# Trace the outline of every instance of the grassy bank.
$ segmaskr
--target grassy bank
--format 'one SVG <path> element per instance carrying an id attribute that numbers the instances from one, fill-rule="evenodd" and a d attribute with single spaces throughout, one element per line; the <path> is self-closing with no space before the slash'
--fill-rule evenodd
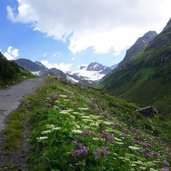
<path id="1" fill-rule="evenodd" d="M 29 122 L 32 130 L 29 140 L 31 147 L 29 155 L 29 164 L 31 170 L 116 170 L 143 170 L 158 170 L 169 167 L 170 159 L 170 150 L 168 144 L 164 142 L 161 138 L 168 139 L 169 131 L 161 132 L 164 121 L 160 121 L 160 118 L 147 119 L 135 113 L 137 106 L 133 104 L 106 94 L 103 94 L 98 90 L 82 87 L 76 84 L 71 84 L 67 82 L 62 82 L 55 78 L 47 78 L 44 85 L 33 95 L 23 102 L 18 112 L 16 112 L 9 118 L 7 130 L 6 148 L 11 149 L 16 148 L 14 144 L 9 142 L 8 139 L 12 139 L 13 142 L 19 143 L 22 137 L 24 128 L 23 124 L 25 121 Z"/>

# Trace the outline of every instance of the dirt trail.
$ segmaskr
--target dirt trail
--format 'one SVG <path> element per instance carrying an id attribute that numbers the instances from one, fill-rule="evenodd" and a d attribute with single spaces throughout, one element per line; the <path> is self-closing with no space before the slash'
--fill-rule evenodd
<path id="1" fill-rule="evenodd" d="M 43 80 L 42 78 L 38 78 L 36 79 L 32 79 L 26 80 L 21 83 L 14 86 L 8 89 L 1 90 L 0 93 L 0 132 L 4 129 L 5 125 L 5 120 L 8 115 L 18 107 L 21 101 L 22 100 L 28 95 L 35 91 L 40 84 L 41 84 Z"/>
<path id="2" fill-rule="evenodd" d="M 19 152 L 12 154 L 10 154 L 10 158 L 3 149 L 4 135 L 3 131 L 5 127 L 5 123 L 7 118 L 9 114 L 17 108 L 22 100 L 27 96 L 33 93 L 43 82 L 43 78 L 37 78 L 35 79 L 30 79 L 26 80 L 19 84 L 15 85 L 12 87 L 8 89 L 0 90 L 0 171 L 3 170 L 3 171 L 8 170 L 10 170 L 8 168 L 2 169 L 1 166 L 3 166 L 3 163 L 12 162 L 16 163 L 20 162 L 21 166 L 22 164 L 24 165 L 26 158 L 24 150 L 25 151 L 26 150 L 27 142 L 24 140 L 23 144 Z M 24 133 L 25 135 L 23 136 L 27 136 L 27 134 L 28 133 Z M 10 159 L 11 161 L 8 160 Z"/>

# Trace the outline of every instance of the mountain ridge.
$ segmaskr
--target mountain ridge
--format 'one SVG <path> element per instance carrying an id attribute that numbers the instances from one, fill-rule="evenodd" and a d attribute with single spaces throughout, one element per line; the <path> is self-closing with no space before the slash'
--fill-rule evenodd
<path id="1" fill-rule="evenodd" d="M 102 82 L 101 85 L 105 91 L 110 93 L 127 99 L 137 103 L 141 105 L 153 105 L 157 107 L 165 115 L 163 116 L 171 117 L 169 101 L 171 100 L 171 74 L 170 76 L 171 68 L 171 27 L 168 27 L 167 30 L 164 30 L 151 41 L 148 46 L 143 49 L 131 57 L 127 62 L 126 66 L 117 71 L 117 69 Z"/>

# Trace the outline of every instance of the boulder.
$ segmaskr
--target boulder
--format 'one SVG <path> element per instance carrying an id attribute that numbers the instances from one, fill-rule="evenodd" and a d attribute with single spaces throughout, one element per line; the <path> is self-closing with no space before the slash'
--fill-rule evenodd
<path id="1" fill-rule="evenodd" d="M 137 112 L 143 116 L 146 117 L 155 117 L 153 116 L 159 112 L 154 108 L 151 106 L 146 106 L 148 107 L 144 107 L 136 110 L 136 112 Z"/>

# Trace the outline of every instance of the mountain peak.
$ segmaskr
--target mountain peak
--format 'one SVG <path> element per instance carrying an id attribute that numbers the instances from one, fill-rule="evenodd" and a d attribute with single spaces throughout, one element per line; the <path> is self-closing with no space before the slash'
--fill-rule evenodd
<path id="1" fill-rule="evenodd" d="M 93 62 L 89 64 L 86 68 L 87 71 L 96 71 L 100 73 L 101 74 L 105 74 L 105 75 L 112 71 L 113 70 L 109 67 L 103 65 L 97 62 Z"/>
<path id="2" fill-rule="evenodd" d="M 150 31 L 146 33 L 142 36 L 143 37 L 138 38 L 136 42 L 127 50 L 125 58 L 126 60 L 128 59 L 141 50 L 151 42 L 157 35 L 158 34 L 154 31 Z"/>

